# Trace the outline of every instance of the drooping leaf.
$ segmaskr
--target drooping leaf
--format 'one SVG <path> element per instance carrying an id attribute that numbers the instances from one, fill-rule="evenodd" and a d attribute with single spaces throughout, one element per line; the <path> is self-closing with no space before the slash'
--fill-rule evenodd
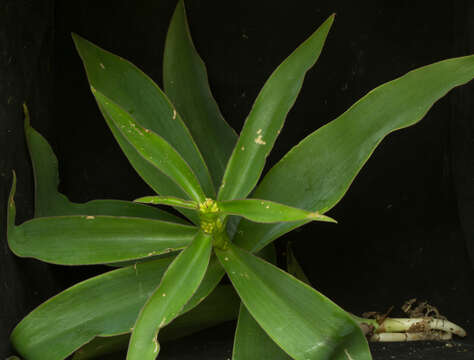
<path id="1" fill-rule="evenodd" d="M 255 321 L 243 304 L 241 304 L 239 314 L 233 349 L 232 360 L 291 360 L 291 357 L 287 354 L 272 340 L 269 337 Z"/>
<path id="2" fill-rule="evenodd" d="M 196 227 L 157 220 L 139 218 L 123 217 L 79 215 L 73 216 L 42 217 L 29 220 L 18 226 L 15 225 L 15 210 L 14 195 L 16 182 L 14 178 L 9 201 L 7 235 L 9 247 L 19 257 L 33 257 L 48 262 L 67 265 L 98 264 L 144 258 L 181 249 L 188 245 L 198 231 Z"/>
<path id="3" fill-rule="evenodd" d="M 151 164 L 159 171 L 168 176 L 192 199 L 199 202 L 203 202 L 206 197 L 196 176 L 186 162 L 174 148 L 163 138 L 149 129 L 143 127 L 133 119 L 134 117 L 99 91 L 93 88 L 92 91 L 101 108 L 107 113 L 109 119 L 113 121 L 115 128 L 119 129 L 122 135 L 141 157 Z"/>
<path id="4" fill-rule="evenodd" d="M 160 341 L 163 342 L 174 340 L 217 325 L 221 323 L 235 319 L 237 317 L 240 301 L 231 285 L 221 285 L 216 288 L 204 301 L 191 311 L 179 317 L 166 327 L 160 331 Z M 130 338 L 129 334 L 112 337 L 100 337 L 96 338 L 84 346 L 75 353 L 73 360 L 101 359 L 104 355 L 117 352 L 126 349 Z"/>
<path id="5" fill-rule="evenodd" d="M 227 165 L 218 195 L 219 200 L 243 199 L 250 193 L 256 184 L 263 170 L 266 159 L 272 148 L 285 119 L 287 114 L 293 105 L 300 90 L 306 73 L 316 62 L 320 54 L 327 35 L 334 19 L 334 15 L 332 15 L 276 69 L 267 81 L 258 96 L 244 125 L 237 143 L 233 150 L 231 157 Z"/>
<path id="6" fill-rule="evenodd" d="M 183 1 L 179 1 L 171 21 L 168 31 L 165 47 L 163 66 L 163 77 L 164 89 L 189 129 L 203 155 L 208 166 L 216 188 L 220 185 L 224 170 L 236 142 L 237 136 L 233 129 L 228 125 L 222 116 L 217 104 L 212 95 L 208 82 L 206 69 L 193 44 L 188 25 Z"/>
<path id="7" fill-rule="evenodd" d="M 26 359 L 37 359 L 62 360 L 96 336 L 108 336 L 117 335 L 129 332 L 132 327 L 141 308 L 158 284 L 161 277 L 173 259 L 167 258 L 114 270 L 79 283 L 57 295 L 41 305 L 24 318 L 15 328 L 11 335 L 11 341 L 18 353 Z"/>
<path id="8" fill-rule="evenodd" d="M 312 211 L 326 212 L 339 202 L 360 170 L 382 139 L 391 132 L 413 125 L 422 119 L 434 103 L 453 88 L 469 81 L 474 77 L 474 56 L 466 56 L 442 61 L 414 70 L 399 78 L 379 86 L 358 101 L 339 117 L 311 134 L 297 145 L 274 166 L 264 178 L 252 195 L 255 197 L 268 199 Z M 242 220 L 236 236 L 236 242 L 246 249 L 254 251 L 263 247 L 271 241 L 306 222 L 270 224 L 257 224 Z"/>
<path id="9" fill-rule="evenodd" d="M 207 196 L 214 196 L 215 192 L 207 167 L 189 131 L 178 113 L 166 96 L 154 82 L 138 68 L 126 60 L 100 48 L 80 36 L 73 34 L 74 42 L 85 67 L 90 85 L 133 116 L 140 125 L 154 132 L 162 137 L 184 158 L 198 178 Z M 163 195 L 178 195 L 171 193 L 159 193 Z"/>
<path id="10" fill-rule="evenodd" d="M 160 284 L 143 307 L 136 321 L 130 340 L 127 356 L 127 360 L 152 360 L 156 358 L 160 348 L 157 337 L 159 330 L 176 318 L 198 288 L 205 274 L 209 263 L 212 247 L 212 236 L 200 231 L 190 245 L 175 258 L 163 276 Z"/>
<path id="11" fill-rule="evenodd" d="M 252 316 L 272 339 L 287 353 L 296 360 L 317 360 L 322 359 L 345 360 L 351 358 L 361 360 L 372 359 L 365 337 L 357 324 L 350 315 L 315 290 L 274 266 L 230 243 L 228 250 L 216 249 L 216 253 L 244 304 Z"/>
<path id="12" fill-rule="evenodd" d="M 236 200 L 222 201 L 218 202 L 219 210 L 227 214 L 238 215 L 255 222 L 266 223 L 283 222 L 303 220 L 331 222 L 337 222 L 329 217 L 315 212 L 311 212 L 301 209 L 288 206 L 267 200 L 257 199 L 245 199 L 243 200 Z"/>
<path id="13" fill-rule="evenodd" d="M 117 200 L 95 200 L 84 203 L 74 203 L 68 200 L 66 196 L 58 192 L 59 179 L 57 158 L 45 138 L 30 126 L 30 121 L 26 105 L 24 105 L 25 115 L 25 134 L 30 155 L 32 161 L 35 184 L 35 217 L 70 215 L 100 215 L 123 216 L 149 218 L 180 223 L 186 223 L 186 221 L 178 217 L 159 209 L 127 201 Z"/>
<path id="14" fill-rule="evenodd" d="M 198 202 L 186 200 L 174 197 L 154 196 L 146 196 L 134 200 L 134 202 L 142 203 L 167 205 L 198 210 Z"/>

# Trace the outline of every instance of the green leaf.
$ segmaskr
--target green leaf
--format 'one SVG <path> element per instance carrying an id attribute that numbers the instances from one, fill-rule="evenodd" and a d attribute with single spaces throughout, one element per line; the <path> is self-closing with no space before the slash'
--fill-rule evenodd
<path id="1" fill-rule="evenodd" d="M 237 325 L 234 339 L 233 354 L 232 360 L 259 360 L 263 359 L 274 360 L 286 360 L 291 358 L 279 347 L 275 343 L 263 330 L 253 318 L 243 304 L 241 303 Z M 258 255 L 273 264 L 276 264 L 276 251 L 273 243 L 260 251 Z"/>
<path id="2" fill-rule="evenodd" d="M 357 323 L 343 310 L 315 290 L 274 266 L 231 244 L 227 250 L 214 249 L 221 263 L 245 306 L 252 316 L 272 339 L 287 353 L 296 360 L 321 359 L 346 360 L 350 358 L 361 360 L 371 359 L 369 348 L 365 338 Z"/>
<path id="3" fill-rule="evenodd" d="M 274 202 L 260 199 L 246 199 L 242 200 L 237 200 L 221 201 L 217 203 L 220 211 L 227 214 L 238 215 L 255 222 L 265 223 L 284 222 L 301 220 L 320 221 L 337 223 L 334 219 L 316 212 L 311 212 L 301 209 L 288 206 Z"/>
<path id="4" fill-rule="evenodd" d="M 166 258 L 111 271 L 79 283 L 50 299 L 41 305 L 24 318 L 15 328 L 11 335 L 12 343 L 21 356 L 27 359 L 38 359 L 59 360 L 64 359 L 80 347 L 97 336 L 110 336 L 130 332 L 141 308 L 158 284 L 162 276 L 173 259 Z"/>
<path id="5" fill-rule="evenodd" d="M 291 360 L 291 358 L 280 348 L 269 337 L 258 324 L 257 324 L 243 304 L 241 304 L 240 308 L 238 321 L 234 341 L 232 360 Z"/>
<path id="6" fill-rule="evenodd" d="M 163 65 L 163 81 L 165 91 L 189 128 L 210 170 L 215 186 L 219 186 L 228 160 L 236 142 L 237 136 L 233 129 L 228 125 L 222 116 L 209 87 L 206 69 L 193 44 L 188 25 L 183 1 L 179 1 L 169 27 L 166 41 Z"/>
<path id="7" fill-rule="evenodd" d="M 146 75 L 139 69 L 129 62 L 100 48 L 88 41 L 73 33 L 74 42 L 85 67 L 90 85 L 130 114 L 143 127 L 149 129 L 163 138 L 184 158 L 198 178 L 207 196 L 214 197 L 215 191 L 207 167 L 189 131 L 174 107 L 158 86 Z M 161 193 L 159 194 L 180 196 L 176 193 Z M 126 154 L 130 161 L 130 156 Z"/>
<path id="8" fill-rule="evenodd" d="M 185 306 L 182 311 L 182 313 L 186 313 L 202 302 L 215 288 L 219 283 L 225 273 L 218 259 L 213 255 L 212 255 L 205 275 L 199 287 L 189 301 Z"/>
<path id="9" fill-rule="evenodd" d="M 95 200 L 85 203 L 74 203 L 68 200 L 66 196 L 58 192 L 59 177 L 58 172 L 58 162 L 54 153 L 45 138 L 30 126 L 30 120 L 27 107 L 24 103 L 25 119 L 25 134 L 30 155 L 32 161 L 35 183 L 35 217 L 70 215 L 101 215 L 124 216 L 148 218 L 181 223 L 187 223 L 186 221 L 178 217 L 156 208 L 127 201 L 117 200 Z"/>
<path id="10" fill-rule="evenodd" d="M 311 134 L 297 145 L 274 166 L 264 178 L 253 194 L 254 197 L 263 198 L 312 211 L 326 212 L 339 202 L 362 167 L 385 136 L 394 131 L 413 125 L 422 119 L 434 103 L 453 88 L 469 81 L 474 77 L 474 56 L 466 56 L 442 61 L 414 70 L 399 78 L 382 85 L 371 91 L 336 119 Z M 235 241 L 247 250 L 258 250 L 281 235 L 307 222 L 283 223 L 268 225 L 256 224 L 243 220 L 240 224 Z"/>
<path id="11" fill-rule="evenodd" d="M 127 355 L 127 360 L 142 360 L 155 359 L 159 351 L 157 336 L 159 330 L 176 318 L 198 288 L 205 274 L 209 263 L 212 247 L 212 236 L 201 231 L 196 236 L 192 243 L 175 258 L 163 276 L 159 286 L 148 300 L 142 309 L 135 324 L 131 337 Z"/>
<path id="12" fill-rule="evenodd" d="M 310 286 L 312 286 L 309 280 L 301 266 L 297 260 L 292 249 L 291 242 L 287 242 L 286 254 L 286 258 L 287 272 L 299 280 L 309 285 Z"/>
<path id="13" fill-rule="evenodd" d="M 107 118 L 113 121 L 115 126 L 140 156 L 151 164 L 159 171 L 168 176 L 192 199 L 199 202 L 203 202 L 206 197 L 196 176 L 186 162 L 180 155 L 166 140 L 149 129 L 145 128 L 138 124 L 130 114 L 96 89 L 92 88 L 93 93 L 102 110 L 106 112 L 108 116 Z"/>
<path id="14" fill-rule="evenodd" d="M 283 124 L 287 114 L 293 105 L 300 90 L 306 73 L 316 62 L 320 54 L 327 35 L 334 19 L 333 14 L 276 69 L 267 81 L 259 94 L 243 127 L 242 131 L 228 163 L 218 195 L 218 200 L 229 200 L 245 198 L 252 190 L 256 184 L 263 170 L 266 158 L 270 152 Z"/>
<path id="15" fill-rule="evenodd" d="M 7 239 L 10 249 L 19 257 L 33 257 L 50 263 L 69 265 L 96 264 L 124 261 L 148 257 L 181 249 L 188 245 L 197 232 L 197 227 L 156 220 L 126 217 L 98 216 L 66 216 L 34 218 L 18 226 L 15 225 L 15 210 L 14 195 L 16 182 L 14 178 L 9 201 Z"/>
<path id="16" fill-rule="evenodd" d="M 180 198 L 187 198 L 188 196 L 181 187 L 176 184 L 170 177 L 160 171 L 152 164 L 144 159 L 128 141 L 122 134 L 120 130 L 116 127 L 113 121 L 104 109 L 103 110 L 98 102 L 98 104 L 104 117 L 115 138 L 131 164 L 137 172 L 142 178 L 156 193 L 168 196 L 174 196 Z M 199 218 L 196 212 L 180 208 L 175 209 L 182 213 L 195 224 L 199 224 Z"/>
<path id="17" fill-rule="evenodd" d="M 191 311 L 179 317 L 166 327 L 160 331 L 160 341 L 163 342 L 171 341 L 217 325 L 223 322 L 232 320 L 237 317 L 240 301 L 231 285 L 223 285 L 217 287 L 204 301 Z M 84 346 L 75 353 L 73 360 L 101 359 L 104 355 L 126 349 L 130 338 L 129 334 L 112 337 L 100 337 L 96 338 Z"/>
<path id="18" fill-rule="evenodd" d="M 187 208 L 197 210 L 198 208 L 198 203 L 194 201 L 189 201 L 174 197 L 154 196 L 146 196 L 134 200 L 134 202 L 154 204 L 159 205 L 157 204 L 179 207 Z"/>

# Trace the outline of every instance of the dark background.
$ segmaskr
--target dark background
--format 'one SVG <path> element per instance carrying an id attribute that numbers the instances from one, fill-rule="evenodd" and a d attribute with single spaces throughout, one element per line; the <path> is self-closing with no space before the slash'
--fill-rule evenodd
<path id="1" fill-rule="evenodd" d="M 5 238 L 5 207 L 13 168 L 18 174 L 17 220 L 21 222 L 33 216 L 33 177 L 24 139 L 21 103 L 26 100 L 30 108 L 33 126 L 48 139 L 59 159 L 62 191 L 73 201 L 82 202 L 97 198 L 132 199 L 149 193 L 146 185 L 134 172 L 110 134 L 89 91 L 82 65 L 73 47 L 70 32 L 74 31 L 102 47 L 130 60 L 161 84 L 162 56 L 167 27 L 175 4 L 175 0 L 102 1 L 0 0 L 0 214 L 2 242 L 0 252 L 0 358 L 10 354 L 8 335 L 16 323 L 37 305 L 66 287 L 97 272 L 100 268 L 70 268 L 47 265 L 34 260 L 18 259 L 9 252 Z M 472 333 L 460 343 L 470 352 L 469 344 L 474 344 L 474 220 L 474 135 L 472 121 L 474 87 L 472 83 L 455 90 L 436 104 L 420 124 L 389 136 L 376 151 L 343 200 L 330 213 L 340 224 L 311 224 L 290 234 L 277 243 L 282 249 L 288 239 L 314 286 L 344 308 L 355 313 L 371 310 L 385 311 L 393 304 L 397 309 L 406 300 L 414 297 L 434 304 L 445 315 Z M 187 1 L 188 16 L 194 42 L 208 69 L 211 87 L 225 117 L 238 132 L 260 88 L 277 65 L 333 12 L 338 14 L 320 59 L 314 69 L 308 73 L 305 84 L 268 161 L 269 167 L 306 135 L 339 115 L 368 91 L 413 69 L 446 58 L 471 54 L 474 48 L 474 3 L 468 0 L 446 1 L 297 1 Z M 163 359 L 212 358 L 222 358 L 229 353 L 233 325 L 229 324 L 196 339 L 188 339 L 163 349 Z M 411 351 L 407 358 L 469 359 L 473 356 L 438 345 L 397 346 L 375 346 L 374 359 L 386 359 L 391 350 L 400 359 Z"/>

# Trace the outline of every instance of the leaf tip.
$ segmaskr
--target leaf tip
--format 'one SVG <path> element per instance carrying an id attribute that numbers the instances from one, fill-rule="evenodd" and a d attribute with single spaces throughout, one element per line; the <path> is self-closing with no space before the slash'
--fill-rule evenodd
<path id="1" fill-rule="evenodd" d="M 337 224 L 337 221 L 329 216 L 323 215 L 316 211 L 317 212 L 312 212 L 308 214 L 308 218 L 315 221 L 319 221 L 335 223 Z"/>

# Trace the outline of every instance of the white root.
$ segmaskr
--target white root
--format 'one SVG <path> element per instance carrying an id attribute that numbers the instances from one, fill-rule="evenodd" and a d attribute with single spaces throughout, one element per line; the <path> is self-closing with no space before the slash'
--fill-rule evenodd
<path id="1" fill-rule="evenodd" d="M 377 333 L 371 336 L 370 341 L 375 342 L 400 342 L 411 341 L 442 340 L 450 340 L 452 337 L 452 332 L 433 331 L 431 332 L 425 332 L 403 333 Z"/>
<path id="2" fill-rule="evenodd" d="M 423 318 L 386 318 L 377 330 L 378 333 L 398 333 L 402 332 L 413 333 L 428 333 L 431 331 L 436 330 L 454 334 L 462 337 L 466 336 L 466 331 L 459 326 L 445 319 L 439 319 L 428 317 Z"/>

